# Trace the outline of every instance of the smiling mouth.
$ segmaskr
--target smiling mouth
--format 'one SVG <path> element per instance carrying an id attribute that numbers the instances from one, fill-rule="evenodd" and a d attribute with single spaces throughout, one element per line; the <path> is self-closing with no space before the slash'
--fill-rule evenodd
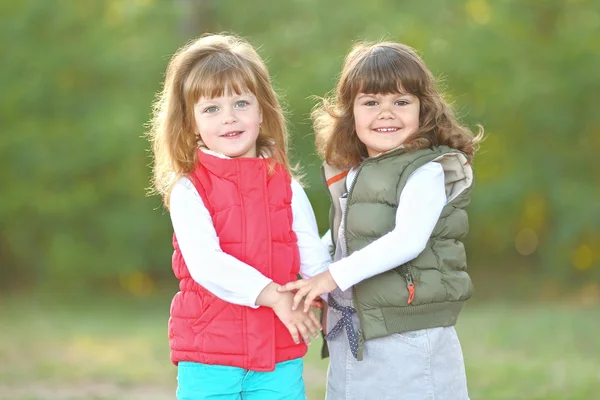
<path id="1" fill-rule="evenodd" d="M 238 136 L 242 134 L 244 132 L 242 131 L 231 131 L 226 133 L 222 135 L 221 136 L 221 137 L 228 138 L 233 138 Z"/>
<path id="2" fill-rule="evenodd" d="M 400 128 L 394 127 L 383 127 L 381 128 L 373 128 L 374 131 L 381 133 L 392 133 L 397 131 L 401 129 Z"/>

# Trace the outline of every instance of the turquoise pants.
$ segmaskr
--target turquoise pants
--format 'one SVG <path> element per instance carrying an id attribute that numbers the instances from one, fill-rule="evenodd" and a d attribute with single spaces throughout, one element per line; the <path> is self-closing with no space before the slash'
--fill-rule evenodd
<path id="1" fill-rule="evenodd" d="M 305 400 L 305 388 L 302 376 L 303 370 L 303 360 L 299 358 L 294 360 L 278 363 L 274 371 L 270 372 L 257 372 L 230 366 L 210 365 L 191 362 L 178 362 L 178 377 L 177 400 Z"/>

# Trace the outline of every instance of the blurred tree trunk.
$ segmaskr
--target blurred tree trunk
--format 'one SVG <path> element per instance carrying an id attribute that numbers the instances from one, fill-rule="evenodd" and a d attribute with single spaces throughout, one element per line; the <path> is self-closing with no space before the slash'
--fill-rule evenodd
<path id="1" fill-rule="evenodd" d="M 186 37 L 191 39 L 207 32 L 214 32 L 217 26 L 217 22 L 215 17 L 216 11 L 216 7 L 215 0 L 175 0 L 176 7 L 181 11 L 182 18 L 180 24 L 180 32 Z"/>

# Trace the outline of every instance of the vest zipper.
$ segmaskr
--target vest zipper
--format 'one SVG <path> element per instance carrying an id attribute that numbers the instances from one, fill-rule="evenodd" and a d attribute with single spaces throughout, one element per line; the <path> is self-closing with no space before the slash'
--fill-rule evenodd
<path id="1" fill-rule="evenodd" d="M 411 304 L 413 302 L 415 294 L 415 287 L 412 274 L 410 264 L 405 264 L 399 267 L 398 271 L 403 278 L 404 278 L 406 282 L 406 286 L 409 294 L 407 304 Z"/>
<path id="2" fill-rule="evenodd" d="M 324 167 L 321 171 L 321 176 L 322 182 L 324 186 L 327 190 L 326 191 L 330 200 L 330 204 L 331 204 L 330 208 L 329 217 L 329 226 L 332 227 L 333 225 L 334 215 L 335 209 L 333 205 L 333 197 L 328 187 Z M 335 253 L 335 250 L 337 246 L 337 244 L 335 240 L 333 229 L 330 229 L 330 234 L 332 242 L 333 249 L 334 251 L 331 255 L 332 259 Z"/>
<path id="3" fill-rule="evenodd" d="M 356 295 L 356 285 L 352 285 L 352 289 L 354 308 L 356 309 L 357 315 L 359 319 L 359 328 L 357 333 L 358 337 L 358 349 L 357 360 L 362 362 L 363 358 L 363 350 L 364 340 L 362 326 L 363 317 L 362 314 L 362 310 L 358 307 L 358 303 Z M 348 232 L 347 231 L 347 219 L 349 207 L 353 190 L 355 186 L 354 184 L 357 180 L 360 172 L 367 161 L 368 163 L 368 159 L 360 164 L 356 172 L 354 179 L 351 186 L 347 191 L 346 205 L 345 209 L 343 213 L 343 219 L 344 233 Z M 345 247 L 345 252 L 347 258 L 349 255 L 349 250 L 347 236 L 344 239 Z M 346 178 L 346 185 L 348 184 L 347 177 Z"/>
<path id="4" fill-rule="evenodd" d="M 357 180 L 360 172 L 365 165 L 375 159 L 380 159 L 395 155 L 397 151 L 393 151 L 389 153 L 382 154 L 373 158 L 366 159 L 361 162 L 356 172 L 353 184 L 352 185 L 347 192 L 346 206 L 343 215 L 343 224 L 346 231 L 347 228 L 347 216 L 353 190 L 355 186 L 354 184 Z M 352 286 L 353 301 L 359 320 L 359 329 L 357 333 L 358 337 L 358 354 L 357 361 L 363 361 L 363 350 L 364 340 L 362 326 L 363 317 L 361 308 L 359 307 L 356 298 L 356 292 L 355 285 Z M 346 258 L 349 252 L 347 237 L 345 240 Z M 322 173 L 322 178 L 326 188 L 328 187 L 326 182 L 324 169 Z M 333 202 L 333 198 L 330 191 L 327 190 L 331 201 Z M 330 211 L 330 226 L 332 226 L 333 219 Z M 333 229 L 332 231 L 332 243 L 333 241 Z M 346 176 L 346 183 L 348 182 Z M 336 245 L 334 242 L 334 248 Z M 414 293 L 414 286 L 413 291 Z"/>
<path id="5" fill-rule="evenodd" d="M 414 299 L 415 291 L 414 284 L 410 270 L 409 268 L 406 275 L 407 287 L 409 294 L 407 304 L 411 304 Z"/>

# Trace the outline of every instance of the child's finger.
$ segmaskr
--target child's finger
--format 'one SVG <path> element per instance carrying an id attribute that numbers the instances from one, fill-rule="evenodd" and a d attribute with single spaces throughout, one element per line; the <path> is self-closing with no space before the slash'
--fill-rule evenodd
<path id="1" fill-rule="evenodd" d="M 311 332 L 315 338 L 319 338 L 319 332 L 322 328 L 320 323 L 314 312 L 309 312 L 309 318 L 312 323 L 313 329 L 311 329 Z"/>
<path id="2" fill-rule="evenodd" d="M 283 292 L 287 292 L 292 291 L 298 289 L 303 286 L 305 284 L 303 280 L 299 280 L 297 281 L 293 281 L 286 284 L 282 286 L 277 287 L 277 291 L 281 293 Z"/>
<path id="3" fill-rule="evenodd" d="M 309 317 L 305 322 L 305 324 L 308 330 L 308 332 L 311 337 L 318 338 L 318 330 L 313 320 Z"/>
<path id="4" fill-rule="evenodd" d="M 309 330 L 306 325 L 302 322 L 299 322 L 295 324 L 302 337 L 304 342 L 308 345 L 311 343 L 311 338 Z"/>
<path id="5" fill-rule="evenodd" d="M 311 305 L 314 300 L 318 295 L 313 291 L 309 291 L 307 295 L 306 296 L 304 308 L 304 311 L 305 313 L 309 311 Z"/>
<path id="6" fill-rule="evenodd" d="M 296 310 L 299 304 L 303 299 L 308 291 L 309 290 L 305 287 L 300 289 L 299 289 L 294 296 L 293 300 L 292 309 L 292 310 Z"/>
<path id="7" fill-rule="evenodd" d="M 300 343 L 298 330 L 295 324 L 290 324 L 285 326 L 287 327 L 291 335 L 293 340 L 296 344 Z"/>

